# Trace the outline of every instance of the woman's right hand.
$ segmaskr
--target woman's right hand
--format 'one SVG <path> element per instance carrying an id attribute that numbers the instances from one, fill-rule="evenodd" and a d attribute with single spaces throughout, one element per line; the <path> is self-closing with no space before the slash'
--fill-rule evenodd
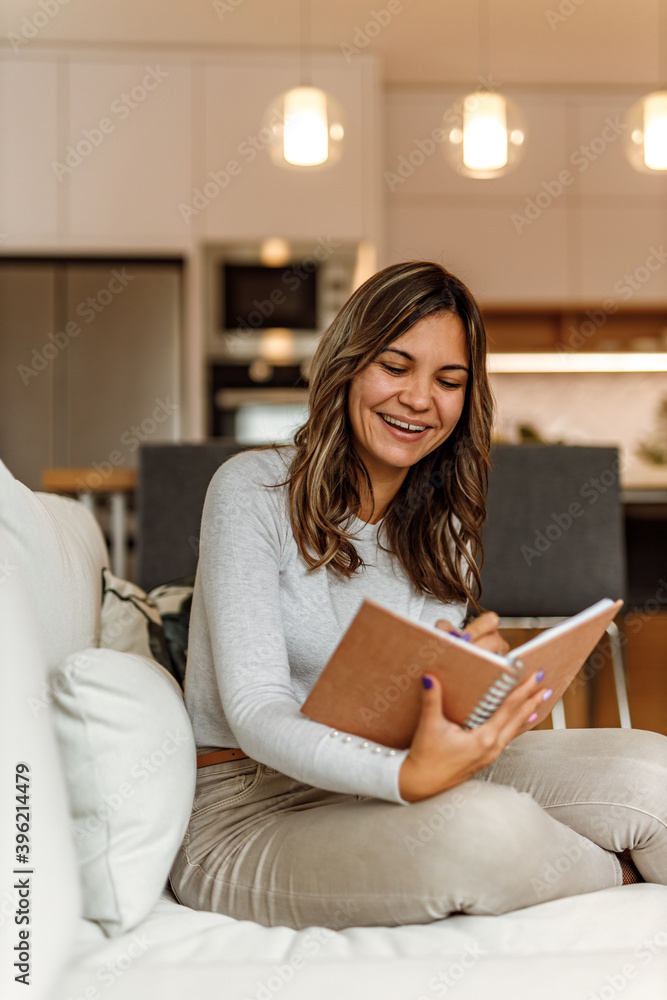
<path id="1" fill-rule="evenodd" d="M 408 754 L 401 767 L 399 779 L 399 790 L 403 799 L 410 802 L 421 800 L 462 783 L 493 762 L 515 737 L 528 730 L 535 720 L 531 718 L 537 709 L 551 694 L 539 686 L 538 674 L 533 674 L 514 688 L 503 703 L 489 719 L 477 728 L 467 730 L 446 718 L 442 711 L 441 687 L 437 677 L 425 673 L 421 714 Z"/>

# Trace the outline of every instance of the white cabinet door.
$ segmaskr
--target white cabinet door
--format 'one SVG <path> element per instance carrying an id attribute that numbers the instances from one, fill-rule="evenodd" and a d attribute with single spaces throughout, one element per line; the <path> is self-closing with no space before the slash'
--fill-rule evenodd
<path id="1" fill-rule="evenodd" d="M 0 248 L 53 242 L 57 232 L 59 184 L 51 164 L 57 155 L 57 66 L 55 60 L 37 61 L 22 53 L 18 56 L 0 58 L 0 154 Z"/>
<path id="2" fill-rule="evenodd" d="M 88 243 L 97 239 L 102 245 L 135 246 L 184 245 L 183 223 L 177 205 L 188 196 L 191 186 L 191 72 L 189 64 L 146 54 L 139 60 L 122 62 L 71 60 L 69 75 L 69 118 L 66 140 L 58 155 L 70 187 L 69 198 L 70 238 Z"/>
<path id="3" fill-rule="evenodd" d="M 205 70 L 205 123 L 206 147 L 205 162 L 193 182 L 203 197 L 189 203 L 199 210 L 190 222 L 205 236 L 216 239 L 245 239 L 279 235 L 287 238 L 316 240 L 318 236 L 337 235 L 356 240 L 369 235 L 369 205 L 364 201 L 375 197 L 371 184 L 374 134 L 364 127 L 366 111 L 372 98 L 370 81 L 363 64 L 346 66 L 342 58 L 321 56 L 314 60 L 313 83 L 330 92 L 344 108 L 346 127 L 344 154 L 338 165 L 285 170 L 271 163 L 266 147 L 267 132 L 262 130 L 263 114 L 280 93 L 299 84 L 298 58 L 275 54 L 247 56 L 227 56 L 218 64 L 210 63 Z"/>
<path id="4" fill-rule="evenodd" d="M 67 314 L 78 323 L 81 331 L 67 351 L 68 371 L 67 376 L 69 464 L 73 466 L 94 466 L 101 475 L 113 468 L 135 466 L 140 443 L 178 439 L 181 419 L 179 362 L 181 298 L 181 268 L 177 263 L 129 261 L 123 263 L 111 262 L 72 263 L 67 270 Z"/>

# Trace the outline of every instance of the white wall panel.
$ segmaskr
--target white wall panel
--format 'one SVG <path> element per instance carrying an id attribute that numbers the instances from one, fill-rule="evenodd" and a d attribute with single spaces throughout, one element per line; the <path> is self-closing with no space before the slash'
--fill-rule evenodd
<path id="1" fill-rule="evenodd" d="M 581 213 L 581 277 L 583 297 L 590 301 L 611 297 L 621 305 L 635 305 L 646 301 L 663 305 L 667 294 L 667 211 L 664 200 L 656 202 L 647 206 L 644 200 L 640 205 L 630 206 L 625 202 L 618 207 L 584 207 Z"/>
<path id="2" fill-rule="evenodd" d="M 388 238 L 390 262 L 415 258 L 437 259 L 463 280 L 480 299 L 497 303 L 535 302 L 566 299 L 568 295 L 567 268 L 567 236 L 568 210 L 554 206 L 530 228 L 518 235 L 512 226 L 509 209 L 477 207 L 459 208 L 449 203 L 404 198 L 394 206 L 389 217 Z"/>
<path id="3" fill-rule="evenodd" d="M 3 138 L 0 146 L 0 250 L 21 242 L 27 237 L 38 243 L 56 236 L 57 222 L 58 182 L 50 164 L 57 154 L 57 64 L 55 59 L 35 60 L 21 54 L 17 57 L 0 59 L 0 134 Z"/>
<path id="4" fill-rule="evenodd" d="M 179 201 L 187 197 L 191 186 L 191 121 L 190 66 L 147 53 L 143 57 L 126 61 L 73 61 L 70 68 L 70 102 L 66 144 L 87 149 L 91 144 L 86 132 L 93 134 L 98 143 L 77 163 L 77 153 L 72 160 L 75 165 L 67 176 L 70 187 L 70 236 L 81 240 L 123 235 L 130 245 L 137 239 L 155 243 L 183 236 L 183 226 L 178 210 Z M 61 148 L 59 159 L 65 159 L 66 150 Z M 107 134 L 99 125 L 106 120 Z"/>
<path id="5" fill-rule="evenodd" d="M 661 198 L 667 194 L 665 175 L 661 173 L 645 174 L 635 170 L 625 156 L 624 145 L 629 129 L 624 119 L 636 98 L 627 92 L 614 98 L 588 95 L 579 101 L 576 125 L 576 142 L 572 154 L 575 169 L 579 175 L 582 195 L 598 198 L 609 197 L 616 199 Z"/>

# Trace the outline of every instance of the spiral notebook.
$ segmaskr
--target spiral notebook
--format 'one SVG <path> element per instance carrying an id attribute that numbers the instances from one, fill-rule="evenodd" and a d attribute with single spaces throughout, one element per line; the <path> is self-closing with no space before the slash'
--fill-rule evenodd
<path id="1" fill-rule="evenodd" d="M 538 718 L 525 731 L 542 722 L 574 678 L 622 606 L 622 601 L 605 599 L 545 631 L 502 657 L 436 628 L 411 621 L 371 601 L 365 600 L 301 708 L 302 714 L 331 727 L 390 747 L 408 748 L 418 720 L 421 703 L 421 676 L 428 671 L 440 679 L 443 691 L 443 710 L 446 716 L 466 728 L 474 728 L 487 720 L 518 682 L 539 669 L 546 671 L 542 687 L 552 689 L 553 695 L 538 708 Z"/>

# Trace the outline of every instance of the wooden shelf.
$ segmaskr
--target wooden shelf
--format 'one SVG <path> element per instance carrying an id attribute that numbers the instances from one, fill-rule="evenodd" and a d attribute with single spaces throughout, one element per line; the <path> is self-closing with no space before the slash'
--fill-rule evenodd
<path id="1" fill-rule="evenodd" d="M 487 331 L 489 351 L 497 352 L 562 351 L 566 352 L 613 351 L 667 351 L 667 310 L 655 307 L 623 306 L 609 299 L 602 302 L 536 306 L 487 304 L 481 308 Z"/>

